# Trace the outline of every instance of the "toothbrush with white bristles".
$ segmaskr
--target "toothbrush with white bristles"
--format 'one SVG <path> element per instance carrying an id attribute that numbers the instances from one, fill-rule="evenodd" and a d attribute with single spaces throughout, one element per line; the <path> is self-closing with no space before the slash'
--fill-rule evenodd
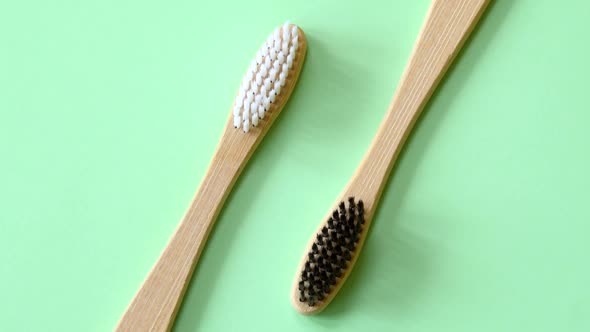
<path id="1" fill-rule="evenodd" d="M 175 317 L 192 274 L 219 212 L 240 173 L 262 139 L 287 102 L 295 86 L 304 62 L 307 44 L 303 31 L 296 26 L 287 22 L 272 33 L 259 50 L 244 76 L 217 149 L 204 178 L 179 226 L 161 255 L 119 322 L 116 331 L 167 331 L 172 328 Z"/>

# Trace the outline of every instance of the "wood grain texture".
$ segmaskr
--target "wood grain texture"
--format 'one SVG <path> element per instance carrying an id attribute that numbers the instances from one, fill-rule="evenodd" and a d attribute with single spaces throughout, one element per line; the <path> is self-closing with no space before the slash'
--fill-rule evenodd
<path id="1" fill-rule="evenodd" d="M 307 44 L 304 33 L 299 29 L 300 42 L 292 69 L 280 94 L 271 106 L 269 114 L 247 133 L 233 127 L 233 115 L 231 110 L 217 149 L 204 178 L 181 222 L 163 252 L 119 322 L 116 331 L 166 331 L 170 330 L 195 267 L 221 208 L 243 168 L 271 125 L 278 116 L 289 98 L 296 84 L 305 59 Z"/>
<path id="2" fill-rule="evenodd" d="M 489 0 L 434 0 L 431 6 L 410 58 L 388 110 L 368 151 L 354 174 L 334 205 L 320 224 L 306 247 L 304 256 L 299 264 L 291 292 L 291 301 L 296 310 L 304 314 L 312 314 L 320 312 L 332 301 L 346 280 L 355 264 L 363 245 L 377 205 L 390 172 L 403 145 L 414 124 L 434 90 L 486 7 Z M 356 250 L 347 269 L 339 281 L 334 287 L 324 301 L 312 307 L 299 301 L 298 283 L 300 274 L 316 234 L 326 225 L 326 221 L 337 204 L 351 196 L 364 201 L 366 222 Z"/>

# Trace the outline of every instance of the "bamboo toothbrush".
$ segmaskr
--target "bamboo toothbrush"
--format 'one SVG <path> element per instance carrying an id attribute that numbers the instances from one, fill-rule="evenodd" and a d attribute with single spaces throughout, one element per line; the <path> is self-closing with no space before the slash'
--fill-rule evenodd
<path id="1" fill-rule="evenodd" d="M 296 310 L 304 314 L 312 314 L 320 312 L 330 303 L 344 283 L 351 271 L 359 255 L 385 183 L 406 138 L 424 106 L 438 83 L 478 20 L 487 5 L 488 0 L 434 0 L 432 3 L 408 64 L 384 119 L 367 153 L 338 200 L 334 209 L 330 211 L 309 242 L 297 271 L 291 294 L 292 303 Z"/>
<path id="2" fill-rule="evenodd" d="M 246 163 L 286 103 L 293 90 L 303 65 L 307 44 L 302 30 L 287 22 L 271 34 L 257 53 L 245 75 L 237 95 L 217 149 L 205 176 L 178 228 L 119 322 L 116 331 L 166 331 L 172 328 L 173 322 L 194 269 L 218 214 L 235 181 Z"/>

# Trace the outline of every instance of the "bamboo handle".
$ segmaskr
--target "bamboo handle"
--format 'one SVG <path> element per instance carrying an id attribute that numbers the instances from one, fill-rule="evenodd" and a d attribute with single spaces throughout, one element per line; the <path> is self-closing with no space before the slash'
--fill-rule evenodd
<path id="1" fill-rule="evenodd" d="M 367 205 L 367 210 L 371 213 L 371 207 L 377 203 L 392 167 L 405 141 L 420 113 L 443 76 L 488 3 L 488 0 L 434 0 L 431 6 L 422 30 L 414 47 L 412 55 L 385 117 L 377 133 L 365 158 L 349 184 L 347 192 L 362 197 Z"/>
<path id="2" fill-rule="evenodd" d="M 226 150 L 218 150 L 212 161 L 207 173 L 193 200 L 183 218 L 179 226 L 156 264 L 124 314 L 119 323 L 116 331 L 160 331 L 169 330 L 179 307 L 195 266 L 218 214 L 238 172 L 239 163 L 228 163 L 223 153 Z"/>

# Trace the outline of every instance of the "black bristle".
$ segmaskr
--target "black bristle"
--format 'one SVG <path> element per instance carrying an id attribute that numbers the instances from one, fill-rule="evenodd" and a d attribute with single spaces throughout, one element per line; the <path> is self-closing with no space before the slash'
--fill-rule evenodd
<path id="1" fill-rule="evenodd" d="M 340 214 L 339 217 L 339 222 L 343 224 L 344 228 L 347 222 L 346 214 L 344 213 L 345 214 Z"/>
<path id="2" fill-rule="evenodd" d="M 358 222 L 355 226 L 355 233 L 358 234 L 362 231 L 362 225 L 359 223 Z"/>
<path id="3" fill-rule="evenodd" d="M 344 251 L 344 255 L 343 257 L 348 261 L 352 260 L 351 259 L 350 251 L 346 251 L 345 253 Z"/>
<path id="4" fill-rule="evenodd" d="M 324 266 L 325 262 L 325 258 L 321 256 L 319 256 L 317 260 L 317 264 L 321 269 Z"/>
<path id="5" fill-rule="evenodd" d="M 318 251 L 318 247 L 317 243 L 313 243 L 312 247 L 312 251 L 313 253 L 317 253 Z"/>
<path id="6" fill-rule="evenodd" d="M 333 246 L 332 241 L 327 241 L 326 246 L 327 250 L 331 250 L 329 251 L 333 250 Z"/>
<path id="7" fill-rule="evenodd" d="M 354 207 L 352 208 L 356 207 L 355 200 L 354 202 L 354 197 L 352 196 L 348 198 L 349 206 Z"/>
<path id="8" fill-rule="evenodd" d="M 356 216 L 352 215 L 348 217 L 347 223 L 349 227 L 354 227 L 355 221 L 355 217 Z"/>
<path id="9" fill-rule="evenodd" d="M 332 229 L 334 228 L 334 220 L 331 218 L 329 218 L 327 223 L 329 228 Z"/>
<path id="10" fill-rule="evenodd" d="M 333 219 L 335 220 L 339 220 L 339 215 L 337 210 L 334 210 L 332 216 Z"/>
<path id="11" fill-rule="evenodd" d="M 340 262 L 340 267 L 343 269 L 345 269 L 347 266 L 348 265 L 346 260 L 345 259 L 341 259 Z"/>
<path id="12" fill-rule="evenodd" d="M 333 272 L 333 269 L 331 263 L 327 263 L 325 268 L 326 272 L 331 273 Z"/>
<path id="13" fill-rule="evenodd" d="M 328 235 L 328 229 L 327 227 L 323 227 L 322 230 L 321 229 L 323 235 L 326 236 Z"/>
<path id="14" fill-rule="evenodd" d="M 349 197 L 348 200 L 349 203 L 348 212 L 350 216 L 354 217 L 356 209 L 356 205 L 354 201 L 354 197 Z"/>
<path id="15" fill-rule="evenodd" d="M 330 286 L 334 286 L 336 283 L 336 276 L 333 274 L 332 273 L 329 277 L 328 283 Z"/>
<path id="16" fill-rule="evenodd" d="M 323 245 L 323 239 L 322 235 L 318 233 L 316 238 L 318 245 Z"/>
<path id="17" fill-rule="evenodd" d="M 352 241 L 350 241 L 347 245 L 346 247 L 347 249 L 352 251 L 355 247 L 355 243 Z"/>

